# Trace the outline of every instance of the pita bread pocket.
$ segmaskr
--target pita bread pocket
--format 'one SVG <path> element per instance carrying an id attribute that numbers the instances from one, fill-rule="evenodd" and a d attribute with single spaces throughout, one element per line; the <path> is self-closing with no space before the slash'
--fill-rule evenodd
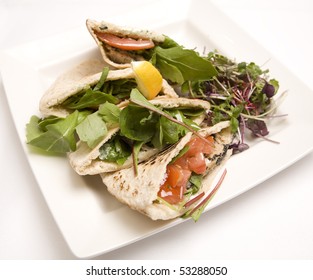
<path id="1" fill-rule="evenodd" d="M 129 68 L 131 61 L 146 60 L 144 56 L 144 52 L 165 41 L 165 36 L 152 31 L 126 27 L 117 25 L 103 21 L 99 22 L 91 19 L 87 19 L 86 24 L 88 30 L 94 39 L 101 52 L 104 61 L 113 67 L 118 69 Z"/>
<path id="2" fill-rule="evenodd" d="M 204 128 L 199 131 L 204 137 L 211 136 L 214 141 L 214 148 L 210 153 L 205 155 L 205 170 L 202 175 L 192 172 L 180 202 L 175 203 L 171 203 L 171 197 L 167 200 L 166 195 L 161 199 L 162 192 L 166 192 L 164 187 L 167 183 L 170 177 L 168 173 L 169 167 L 176 164 L 184 158 L 182 154 L 188 145 L 190 151 L 192 142 L 195 136 L 190 132 L 180 140 L 177 144 L 172 146 L 145 162 L 138 165 L 138 175 L 135 176 L 132 168 L 125 169 L 111 173 L 105 173 L 101 174 L 103 182 L 107 187 L 109 192 L 121 202 L 127 205 L 131 208 L 145 214 L 153 220 L 166 220 L 175 218 L 181 216 L 187 212 L 204 197 L 211 192 L 213 187 L 212 182 L 231 155 L 231 150 L 229 147 L 233 139 L 233 136 L 230 130 L 228 120 L 211 127 Z M 188 150 L 185 153 L 187 156 Z"/>
<path id="3" fill-rule="evenodd" d="M 131 68 L 116 70 L 109 70 L 102 61 L 94 60 L 88 60 L 83 62 L 59 76 L 43 95 L 40 101 L 39 106 L 40 111 L 43 116 L 52 116 L 65 117 L 76 109 L 90 109 L 90 107 L 85 108 L 81 107 L 78 107 L 79 99 L 84 95 L 93 93 L 91 90 L 95 92 L 93 96 L 90 95 L 90 100 L 97 100 L 98 103 L 108 101 L 116 104 L 128 98 L 131 89 L 137 86 L 134 73 Z M 163 79 L 161 92 L 159 94 L 177 98 L 177 95 L 173 88 Z M 105 93 L 103 88 L 107 87 L 109 92 L 115 86 L 122 92 L 117 92 L 117 95 Z M 91 104 L 87 105 L 97 108 L 99 104 Z M 105 80 L 100 81 L 107 69 Z M 97 87 L 99 83 L 103 83 L 102 88 Z"/>
<path id="4" fill-rule="evenodd" d="M 161 151 L 172 142 L 177 141 L 186 133 L 177 125 L 172 125 L 156 114 L 151 115 L 147 109 L 138 107 L 127 108 L 127 103 L 125 107 L 121 108 L 121 112 L 125 113 L 124 118 L 127 122 L 122 126 L 130 127 L 131 133 L 129 137 L 129 131 L 122 128 L 117 124 L 113 127 L 109 129 L 107 133 L 95 147 L 89 147 L 86 142 L 80 141 L 78 142 L 76 151 L 69 153 L 69 161 L 73 169 L 80 175 L 92 175 L 119 170 L 134 166 L 134 154 L 133 150 L 136 144 L 139 143 L 139 150 L 136 159 L 139 162 L 145 161 Z M 164 96 L 161 96 L 149 101 L 153 105 L 168 111 L 173 111 L 181 117 L 186 118 L 195 125 L 198 126 L 202 123 L 210 106 L 208 102 L 200 100 L 181 98 L 169 98 Z M 144 118 L 152 119 L 142 126 L 142 130 L 149 130 L 143 133 L 145 138 L 148 133 L 148 138 L 133 139 L 132 135 L 136 136 L 140 134 L 139 127 L 137 132 L 136 129 L 140 126 L 141 120 L 140 118 L 131 119 L 132 115 L 141 114 Z M 162 139 L 162 143 L 158 143 L 159 133 L 167 133 L 167 128 L 174 136 L 168 140 L 165 136 Z M 188 110 L 199 113 L 193 116 L 188 116 Z M 126 113 L 122 111 L 126 109 L 130 111 Z M 159 128 L 162 124 L 166 129 Z M 115 157 L 119 152 L 121 155 Z M 175 140 L 175 136 L 180 138 Z M 135 132 L 131 132 L 134 128 Z"/>

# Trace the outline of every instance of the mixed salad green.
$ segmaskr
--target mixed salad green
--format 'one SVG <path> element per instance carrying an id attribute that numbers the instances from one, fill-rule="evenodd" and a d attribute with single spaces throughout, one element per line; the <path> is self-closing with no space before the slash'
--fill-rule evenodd
<path id="1" fill-rule="evenodd" d="M 268 75 L 269 69 L 263 70 L 259 66 L 253 62 L 248 63 L 244 62 L 237 63 L 223 55 L 216 52 L 209 52 L 207 58 L 214 66 L 217 71 L 217 75 L 210 79 L 194 81 L 188 81 L 183 84 L 181 88 L 181 95 L 191 98 L 198 98 L 208 100 L 211 104 L 211 110 L 208 116 L 208 123 L 213 125 L 221 121 L 230 120 L 233 132 L 238 134 L 238 142 L 233 145 L 233 149 L 234 153 L 243 151 L 249 148 L 248 144 L 245 141 L 245 134 L 246 130 L 250 130 L 254 136 L 266 138 L 269 133 L 266 122 L 276 109 L 276 105 L 273 99 L 277 93 L 279 88 L 279 82 L 274 79 L 270 79 Z"/>
<path id="2" fill-rule="evenodd" d="M 153 64 L 159 69 L 162 74 L 178 91 L 181 96 L 186 97 L 206 100 L 211 103 L 211 109 L 207 117 L 207 122 L 212 125 L 224 120 L 230 120 L 233 132 L 238 134 L 238 142 L 233 145 L 234 152 L 241 152 L 249 147 L 244 140 L 245 130 L 250 130 L 255 136 L 264 137 L 269 133 L 266 123 L 266 118 L 274 109 L 272 100 L 278 91 L 279 85 L 277 80 L 268 78 L 268 70 L 263 70 L 253 62 L 249 63 L 243 62 L 237 63 L 216 52 L 211 52 L 205 57 L 199 55 L 195 50 L 187 50 L 169 38 L 162 45 L 151 50 L 149 56 Z M 50 116 L 43 119 L 33 115 L 26 127 L 26 133 L 27 143 L 49 152 L 64 153 L 75 151 L 77 139 L 86 141 L 90 147 L 94 147 L 107 132 L 107 125 L 112 125 L 111 121 L 113 116 L 117 117 L 120 113 L 117 107 L 113 105 L 130 98 L 131 91 L 137 87 L 134 79 L 124 79 L 106 82 L 106 79 L 109 69 L 104 68 L 100 81 L 93 87 L 88 87 L 80 93 L 64 101 L 62 106 L 73 111 L 70 115 L 65 118 Z M 167 139 L 173 137 L 177 139 L 176 133 L 167 133 L 173 125 L 164 118 L 157 120 L 147 110 L 130 105 L 121 115 L 121 133 L 128 135 L 131 127 L 141 119 L 140 131 L 136 130 L 136 134 L 140 136 L 138 140 L 132 135 L 135 141 L 144 141 L 154 135 L 152 143 L 156 146 L 160 146 L 163 141 L 173 143 Z M 115 140 L 115 150 L 126 146 L 119 140 Z M 159 126 L 158 134 L 163 136 L 163 140 L 158 139 L 153 132 Z M 103 158 L 111 158 L 105 151 Z M 133 122 L 133 116 L 138 116 L 137 122 Z M 177 114 L 177 112 L 167 112 L 171 114 Z"/>

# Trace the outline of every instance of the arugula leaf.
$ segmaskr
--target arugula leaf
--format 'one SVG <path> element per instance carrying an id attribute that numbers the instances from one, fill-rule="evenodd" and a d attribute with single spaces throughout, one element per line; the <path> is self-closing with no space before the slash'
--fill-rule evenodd
<path id="1" fill-rule="evenodd" d="M 101 88 L 104 84 L 107 78 L 109 72 L 109 68 L 108 67 L 104 67 L 104 68 L 101 75 L 100 79 L 96 85 L 93 89 L 95 91 L 97 91 L 101 89 Z"/>
<path id="2" fill-rule="evenodd" d="M 61 118 L 55 119 L 53 123 L 39 126 L 40 122 L 42 124 L 41 120 L 36 116 L 32 116 L 29 123 L 26 126 L 26 135 L 27 143 L 31 145 L 41 149 L 45 151 L 59 153 L 65 153 L 76 150 L 75 128 L 78 123 L 79 119 L 79 111 L 75 111 L 65 118 Z"/>
<path id="3" fill-rule="evenodd" d="M 44 132 L 43 128 L 42 128 L 39 126 L 40 118 L 34 115 L 32 116 L 31 116 L 30 120 L 26 125 L 26 135 L 27 143 L 29 143 L 33 140 L 41 136 Z"/>
<path id="4" fill-rule="evenodd" d="M 112 95 L 121 100 L 128 99 L 131 91 L 132 89 L 137 87 L 137 84 L 134 78 L 132 79 L 122 79 L 107 81 L 103 86 L 101 89 L 102 92 Z"/>
<path id="5" fill-rule="evenodd" d="M 180 121 L 174 118 L 168 114 L 159 109 L 148 101 L 139 91 L 138 89 L 133 89 L 130 96 L 130 101 L 134 103 L 135 104 L 147 109 L 160 115 L 163 116 L 171 121 L 180 125 L 192 132 L 204 141 L 211 145 L 206 138 L 200 135 L 196 130 L 198 130 L 198 126 L 195 126 L 193 122 L 189 121 L 187 121 L 189 119 L 185 119 L 186 121 Z"/>
<path id="6" fill-rule="evenodd" d="M 121 109 L 117 106 L 111 103 L 107 102 L 101 105 L 100 106 L 98 111 L 107 125 L 111 127 L 119 124 L 120 115 Z"/>
<path id="7" fill-rule="evenodd" d="M 187 130 L 186 128 L 178 124 L 171 121 L 163 116 L 161 116 L 160 119 L 160 125 L 162 129 L 163 137 L 163 143 L 166 144 L 172 144 L 177 142 L 181 137 L 182 136 L 186 134 Z M 171 112 L 175 115 L 171 115 L 177 119 L 182 121 L 182 115 L 177 109 L 175 112 Z M 170 112 L 165 111 L 168 113 Z"/>
<path id="8" fill-rule="evenodd" d="M 48 130 L 46 128 L 47 125 L 56 123 L 62 119 L 62 118 L 55 116 L 50 116 L 42 119 L 39 119 L 37 116 L 38 120 L 38 124 L 39 128 L 43 131 L 44 131 Z M 35 117 L 34 115 L 33 117 Z"/>
<path id="9" fill-rule="evenodd" d="M 215 186 L 210 192 L 203 200 L 199 202 L 200 203 L 193 208 L 194 209 L 189 210 L 182 215 L 181 217 L 183 218 L 187 218 L 191 217 L 195 222 L 197 222 L 203 212 L 216 193 L 219 189 L 220 188 L 225 177 L 227 172 L 227 170 L 225 169 L 222 174 Z M 185 203 L 188 204 L 188 203 L 189 202 Z"/>
<path id="10" fill-rule="evenodd" d="M 203 178 L 203 175 L 201 174 L 197 174 L 193 173 L 189 179 L 190 184 L 191 184 L 190 188 L 188 188 L 188 193 L 195 194 L 198 192 L 201 187 Z"/>
<path id="11" fill-rule="evenodd" d="M 144 143 L 143 141 L 135 141 L 135 142 L 133 146 L 133 150 L 132 155 L 133 159 L 133 163 L 135 175 L 139 174 L 138 173 L 138 156 L 141 149 Z"/>
<path id="12" fill-rule="evenodd" d="M 171 121 L 163 116 L 160 116 L 158 122 L 156 126 L 156 131 L 152 140 L 151 141 L 154 147 L 160 148 L 168 144 L 173 144 L 177 142 L 186 132 L 186 129 L 180 125 Z"/>
<path id="13" fill-rule="evenodd" d="M 105 136 L 107 132 L 107 127 L 101 116 L 96 112 L 94 113 L 89 115 L 76 127 L 76 131 L 81 141 L 82 141 L 86 142 L 89 147 L 93 148 L 99 143 L 103 136 Z"/>
<path id="14" fill-rule="evenodd" d="M 120 100 L 114 96 L 110 94 L 99 91 L 93 90 L 89 87 L 84 94 L 82 96 L 78 95 L 73 96 L 69 98 L 64 102 L 63 102 L 62 106 L 69 109 L 75 109 L 79 110 L 87 108 L 94 108 L 107 101 L 112 103 L 115 104 L 119 103 Z"/>
<path id="15" fill-rule="evenodd" d="M 131 154 L 131 148 L 123 141 L 119 135 L 117 135 L 101 146 L 99 150 L 100 155 L 99 156 L 100 159 L 106 161 L 111 162 L 115 162 L 120 165 L 122 165 L 127 159 Z"/>

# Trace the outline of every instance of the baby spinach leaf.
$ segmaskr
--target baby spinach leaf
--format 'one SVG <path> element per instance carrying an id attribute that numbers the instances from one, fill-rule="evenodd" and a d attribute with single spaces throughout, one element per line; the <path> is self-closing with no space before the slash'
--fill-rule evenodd
<path id="1" fill-rule="evenodd" d="M 181 72 L 177 66 L 171 64 L 164 60 L 160 59 L 159 59 L 157 63 L 157 66 L 160 71 L 165 79 L 169 80 L 174 83 L 181 84 L 185 83 L 184 82 L 184 78 Z"/>
<path id="2" fill-rule="evenodd" d="M 157 122 L 158 116 L 154 114 L 150 111 L 144 108 L 131 104 L 121 111 L 120 116 L 120 124 L 121 134 L 126 137 L 132 140 L 146 142 L 151 140 L 155 132 L 155 126 Z"/>
<path id="3" fill-rule="evenodd" d="M 172 66 L 171 70 L 175 67 L 180 71 L 185 81 L 180 81 L 179 85 L 186 81 L 191 81 L 208 80 L 214 76 L 218 73 L 212 63 L 207 59 L 198 55 L 194 50 L 185 49 L 179 46 L 170 48 L 164 49 L 160 47 L 156 47 L 155 51 L 156 53 L 156 65 L 160 70 L 160 72 L 173 82 L 176 82 L 177 78 L 177 71 L 174 71 L 174 75 L 170 78 L 170 71 L 169 66 L 165 67 L 166 63 Z"/>

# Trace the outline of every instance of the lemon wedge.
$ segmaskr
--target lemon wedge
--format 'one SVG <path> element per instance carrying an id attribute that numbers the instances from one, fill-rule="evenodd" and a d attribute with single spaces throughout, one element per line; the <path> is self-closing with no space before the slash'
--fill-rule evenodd
<path id="1" fill-rule="evenodd" d="M 132 64 L 131 65 L 135 75 L 135 79 L 137 83 L 139 91 L 149 100 L 150 100 L 157 96 L 160 91 L 161 91 L 163 79 L 160 73 L 150 62 L 146 61 L 134 61 L 130 63 Z"/>

